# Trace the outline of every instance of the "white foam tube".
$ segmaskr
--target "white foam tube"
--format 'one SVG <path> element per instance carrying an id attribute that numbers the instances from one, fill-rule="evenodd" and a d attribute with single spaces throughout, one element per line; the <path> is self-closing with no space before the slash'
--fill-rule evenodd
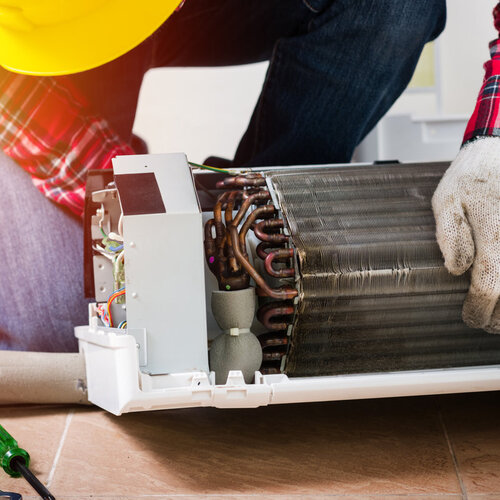
<path id="1" fill-rule="evenodd" d="M 86 375 L 84 357 L 83 353 L 50 353 L 7 351 L 0 351 L 0 404 L 66 404 L 70 403 L 87 404 Z"/>

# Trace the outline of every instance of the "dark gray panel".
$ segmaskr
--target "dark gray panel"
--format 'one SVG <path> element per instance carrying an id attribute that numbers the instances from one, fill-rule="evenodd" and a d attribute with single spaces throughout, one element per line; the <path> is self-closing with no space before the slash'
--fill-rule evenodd
<path id="1" fill-rule="evenodd" d="M 119 193 L 120 201 L 124 215 L 136 215 L 166 213 L 166 211 L 154 172 L 139 174 L 127 174 L 115 175 L 115 182 Z"/>

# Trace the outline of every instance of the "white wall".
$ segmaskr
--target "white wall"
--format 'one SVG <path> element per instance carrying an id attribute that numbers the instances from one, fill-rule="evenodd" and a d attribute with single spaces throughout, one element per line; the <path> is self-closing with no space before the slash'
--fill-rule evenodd
<path id="1" fill-rule="evenodd" d="M 478 92 L 481 86 L 484 73 L 483 64 L 489 57 L 488 43 L 497 36 L 493 26 L 491 11 L 496 2 L 491 0 L 449 0 L 447 4 L 448 12 L 448 20 L 445 30 L 438 40 L 436 49 L 437 63 L 437 76 L 440 104 L 436 98 L 436 93 L 428 92 L 406 92 L 391 109 L 389 114 L 410 113 L 420 115 L 432 115 L 438 113 L 455 115 L 460 114 L 470 115 L 473 110 Z"/>
<path id="2" fill-rule="evenodd" d="M 256 101 L 264 78 L 267 64 L 261 64 L 228 68 L 204 68 L 198 69 L 170 68 L 153 70 L 147 74 L 141 92 L 134 130 L 149 142 L 151 152 L 166 152 L 185 151 L 192 161 L 202 161 L 211 154 L 232 158 L 239 140 L 245 129 Z M 440 40 L 440 53 L 442 112 L 448 114 L 468 114 L 472 112 L 483 74 L 482 65 L 488 58 L 488 41 L 496 36 L 493 27 L 491 12 L 496 0 L 448 0 L 448 24 Z M 431 96 L 413 95 L 403 96 L 390 113 L 403 112 L 433 114 L 438 110 L 435 99 Z"/>
<path id="3" fill-rule="evenodd" d="M 474 108 L 476 97 L 481 85 L 484 73 L 482 65 L 489 57 L 488 42 L 498 36 L 493 26 L 492 10 L 496 4 L 496 0 L 450 0 L 447 2 L 448 8 L 448 21 L 446 29 L 441 38 L 442 96 L 444 113 L 464 113 L 471 114 Z"/>
<path id="4" fill-rule="evenodd" d="M 240 138 L 245 130 L 260 91 L 267 67 L 267 63 L 235 67 L 217 68 L 169 68 L 155 69 L 147 74 L 141 90 L 134 131 L 146 140 L 152 153 L 167 152 L 185 152 L 191 161 L 201 162 L 211 155 L 221 156 L 232 159 Z"/>

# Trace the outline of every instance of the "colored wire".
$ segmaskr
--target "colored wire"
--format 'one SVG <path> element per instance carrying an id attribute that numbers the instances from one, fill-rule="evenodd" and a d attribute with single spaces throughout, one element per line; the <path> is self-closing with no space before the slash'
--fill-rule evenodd
<path id="1" fill-rule="evenodd" d="M 97 306 L 96 310 L 98 315 L 102 322 L 105 327 L 109 327 L 109 319 L 107 313 L 104 308 L 104 306 L 105 305 L 101 304 Z"/>
<path id="2" fill-rule="evenodd" d="M 117 328 L 121 329 L 125 329 L 127 325 L 127 321 L 125 320 L 121 321 Z"/>
<path id="3" fill-rule="evenodd" d="M 124 252 L 123 250 L 119 253 L 115 253 L 112 258 L 113 268 L 114 284 L 114 288 L 115 290 L 121 288 L 120 271 L 120 265 L 123 263 L 124 259 Z"/>
<path id="4" fill-rule="evenodd" d="M 105 249 L 98 245 L 94 245 L 92 248 L 103 256 L 112 261 L 116 257 L 114 256 L 116 255 L 109 252 L 108 253 Z"/>
<path id="5" fill-rule="evenodd" d="M 123 242 L 123 211 L 120 215 L 118 225 L 118 232 L 122 239 Z"/>
<path id="6" fill-rule="evenodd" d="M 102 227 L 103 226 L 99 226 L 100 231 L 104 238 L 107 238 L 108 235 L 107 235 Z"/>
<path id="7" fill-rule="evenodd" d="M 215 167 L 207 166 L 208 165 L 199 164 L 192 162 L 188 162 L 191 166 L 212 171 L 226 174 L 231 175 L 235 175 L 237 174 L 228 170 Z"/>
<path id="8" fill-rule="evenodd" d="M 113 301 L 117 299 L 119 297 L 125 294 L 125 287 L 122 287 L 122 288 L 112 293 L 107 302 L 107 311 L 109 319 L 109 326 L 113 328 L 113 322 L 112 315 L 110 307 Z"/>
<path id="9" fill-rule="evenodd" d="M 117 247 L 115 247 L 109 246 L 108 249 L 114 252 L 118 252 L 122 250 L 123 250 L 124 246 L 123 244 L 122 244 Z"/>

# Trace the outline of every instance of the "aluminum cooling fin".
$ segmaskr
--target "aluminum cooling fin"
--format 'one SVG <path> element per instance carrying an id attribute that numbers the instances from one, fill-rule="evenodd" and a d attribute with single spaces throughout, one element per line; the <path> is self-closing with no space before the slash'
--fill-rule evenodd
<path id="1" fill-rule="evenodd" d="M 469 285 L 468 276 L 454 277 L 446 271 L 435 237 L 435 229 L 431 203 L 432 194 L 448 165 L 444 163 L 428 164 L 402 164 L 292 169 L 266 173 L 288 230 L 296 253 L 299 297 L 288 350 L 283 366 L 284 372 L 291 376 L 307 376 L 412 370 L 483 365 L 500 363 L 500 337 L 469 328 L 461 320 L 461 308 Z"/>

